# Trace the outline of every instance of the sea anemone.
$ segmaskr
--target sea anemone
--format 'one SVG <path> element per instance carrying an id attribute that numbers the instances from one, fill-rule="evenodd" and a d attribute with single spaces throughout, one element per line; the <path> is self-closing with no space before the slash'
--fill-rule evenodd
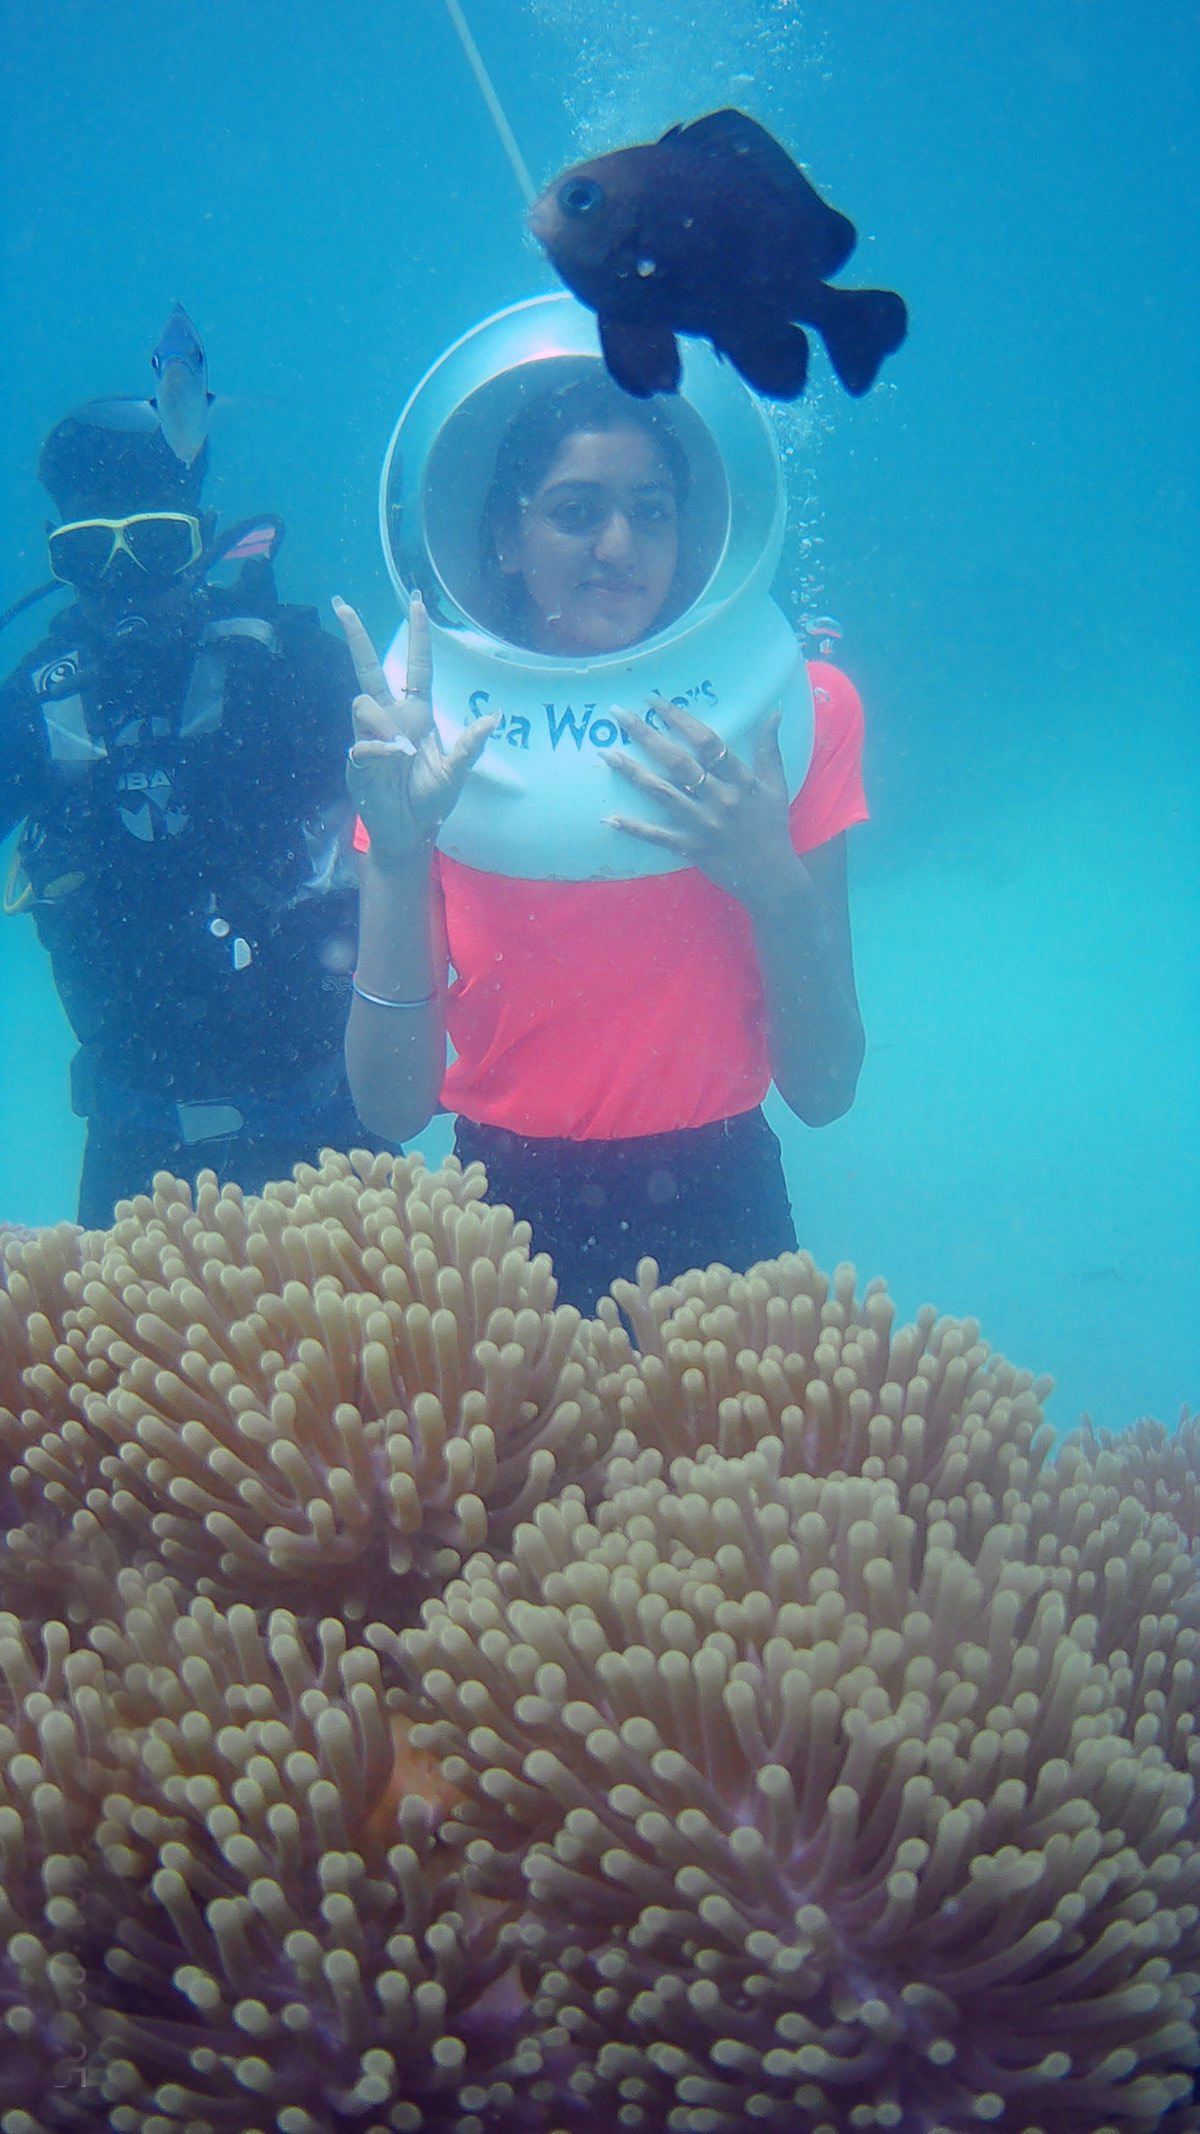
<path id="1" fill-rule="evenodd" d="M 1200 1562 L 1195 1431 L 1052 1440 L 1039 1381 L 990 1352 L 975 1324 L 926 1313 L 899 1329 L 884 1289 L 794 1254 L 739 1275 L 715 1266 L 660 1286 L 651 1262 L 581 1324 L 510 1211 L 485 1205 L 480 1171 L 330 1154 L 260 1196 L 162 1178 L 105 1233 L 57 1232 L 0 1246 L 0 1437 L 10 1463 L 0 1500 L 0 1783 L 0 2134 L 105 2126 L 115 2134 L 728 2134 L 757 2123 L 803 2133 L 1139 2134 L 1200 2128 L 1190 2072 L 1200 2063 Z"/>
<path id="2" fill-rule="evenodd" d="M 415 1791 L 389 1802 L 396 1750 L 375 1656 L 330 1618 L 308 1639 L 295 1618 L 276 1610 L 263 1625 L 244 1604 L 223 1611 L 201 1596 L 185 1602 L 171 1582 L 121 1578 L 122 1619 L 96 1631 L 130 1768 L 109 1792 L 96 1833 L 96 1908 L 111 1924 L 100 1973 L 91 1983 L 91 2088 L 113 2134 L 215 2134 L 268 2126 L 285 2134 L 325 2134 L 330 2127 L 471 2129 L 514 2099 L 511 2009 L 525 2001 L 512 1984 L 505 1909 L 471 1896 L 439 1835 L 442 1807 Z"/>
<path id="3" fill-rule="evenodd" d="M 121 1764 L 103 1666 L 92 1652 L 71 1651 L 69 1633 L 61 1624 L 50 1624 L 36 1638 L 11 1614 L 0 1615 L 0 2126 L 9 2134 L 80 2125 L 88 2038 L 85 2007 L 88 1892 L 95 1870 L 94 1835 L 103 1795 L 120 1778 Z"/>
<path id="4" fill-rule="evenodd" d="M 568 2084 L 604 2124 L 729 2134 L 751 2122 L 827 2131 L 880 2126 L 949 2134 L 983 2123 L 1039 2134 L 1151 2131 L 1187 2095 L 1195 2063 L 1200 1850 L 1189 1832 L 1194 1786 L 1169 1760 L 1154 1710 L 1124 1708 L 1124 1657 L 1099 1658 L 1096 1618 L 1072 1613 L 1051 1572 L 1011 1551 L 1011 1534 L 969 1560 L 946 1523 L 911 1517 L 888 1478 L 789 1475 L 778 1438 L 735 1458 L 646 1455 L 592 1517 L 573 1491 L 519 1532 L 509 1559 L 478 1555 L 398 1644 L 437 1719 L 416 1732 L 466 1797 L 457 1814 L 489 1889 L 526 1898 L 548 1949 L 534 2013 L 578 2055 Z"/>
<path id="5" fill-rule="evenodd" d="M 42 1342 L 51 1430 L 21 1449 L 23 1489 L 10 1520 L 8 1554 L 32 1565 L 42 1550 L 53 1573 L 81 1515 L 96 1523 L 126 1560 L 149 1553 L 198 1590 L 358 1618 L 384 1608 L 401 1620 L 479 1544 L 503 1546 L 521 1517 L 565 1480 L 598 1478 L 615 1420 L 598 1396 L 575 1310 L 557 1307 L 548 1260 L 528 1257 L 528 1227 L 482 1202 L 483 1176 L 450 1163 L 431 1175 L 418 1159 L 327 1157 L 254 1198 L 203 1175 L 195 1191 L 165 1176 L 83 1251 L 78 1271 L 67 1277 L 66 1343 Z"/>
<path id="6" fill-rule="evenodd" d="M 96 1576 L 105 1551 L 85 1502 L 89 1487 L 98 1479 L 101 1449 L 77 1411 L 77 1391 L 111 1380 L 103 1360 L 89 1361 L 74 1319 L 73 1299 L 83 1258 L 97 1247 L 98 1235 L 65 1223 L 40 1233 L 6 1227 L 0 1238 L 0 1604 L 32 1623 L 61 1610 L 74 1620 L 85 1619 L 95 1601 Z"/>
<path id="7" fill-rule="evenodd" d="M 1111 1479 L 1116 1488 L 1151 1509 L 1168 1514 L 1192 1545 L 1200 1544 L 1200 1415 L 1191 1415 L 1185 1410 L 1173 1432 L 1154 1419 L 1144 1418 L 1122 1433 L 1097 1431 L 1088 1426 L 1068 1441 L 1068 1449 L 1080 1452 L 1101 1479 Z"/>
<path id="8" fill-rule="evenodd" d="M 895 1328 L 895 1306 L 881 1281 L 871 1281 L 859 1297 L 852 1266 L 825 1276 L 807 1254 L 793 1253 L 738 1274 L 719 1266 L 695 1270 L 659 1287 L 653 1261 L 643 1263 L 638 1283 L 618 1281 L 613 1293 L 635 1332 L 636 1362 L 618 1327 L 615 1305 L 604 1299 L 593 1343 L 626 1430 L 616 1453 L 655 1446 L 668 1456 L 712 1447 L 725 1456 L 748 1451 L 769 1435 L 781 1439 L 788 1472 L 848 1472 L 891 1479 L 914 1513 L 936 1499 L 962 1516 L 983 1488 L 989 1506 L 1008 1487 L 1028 1498 L 1045 1468 L 1054 1443 L 1040 1406 L 1053 1381 L 1016 1368 L 982 1342 L 978 1321 L 946 1318 L 925 1307 L 912 1325 Z"/>

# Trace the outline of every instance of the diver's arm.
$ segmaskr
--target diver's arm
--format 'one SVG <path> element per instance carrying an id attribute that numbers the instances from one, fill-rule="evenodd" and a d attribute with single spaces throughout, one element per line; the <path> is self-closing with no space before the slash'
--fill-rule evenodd
<path id="1" fill-rule="evenodd" d="M 852 1105 L 866 1045 L 856 996 L 847 892 L 846 841 L 843 833 L 777 872 L 748 904 L 765 998 L 769 1057 L 774 1081 L 789 1108 L 809 1126 L 822 1126 L 843 1115 Z"/>
<path id="2" fill-rule="evenodd" d="M 400 859 L 383 861 L 369 851 L 361 861 L 359 951 L 345 1042 L 347 1076 L 357 1111 L 364 1124 L 387 1140 L 405 1142 L 421 1132 L 437 1109 L 446 1055 L 444 1001 L 447 966 L 441 898 L 428 847 Z M 417 1004 L 387 1007 L 380 1002 Z"/>
<path id="3" fill-rule="evenodd" d="M 39 718 L 31 694 L 26 667 L 22 667 L 0 686 L 0 841 L 36 805 L 41 785 L 40 769 L 44 754 L 44 743 L 39 746 L 34 723 Z"/>

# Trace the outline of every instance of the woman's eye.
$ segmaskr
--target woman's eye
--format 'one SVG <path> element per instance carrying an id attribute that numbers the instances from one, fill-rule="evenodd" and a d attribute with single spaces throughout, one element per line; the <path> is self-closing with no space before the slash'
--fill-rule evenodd
<path id="1" fill-rule="evenodd" d="M 623 518 L 630 528 L 647 532 L 661 532 L 674 525 L 676 516 L 673 501 L 668 498 L 649 497 L 632 499 L 628 503 L 611 504 L 585 497 L 565 497 L 553 502 L 547 513 L 548 522 L 559 533 L 577 537 L 594 535 L 614 514 Z"/>
<path id="2" fill-rule="evenodd" d="M 599 523 L 599 514 L 595 506 L 583 501 L 565 500 L 555 506 L 552 516 L 554 525 L 563 532 L 576 534 L 588 532 Z"/>

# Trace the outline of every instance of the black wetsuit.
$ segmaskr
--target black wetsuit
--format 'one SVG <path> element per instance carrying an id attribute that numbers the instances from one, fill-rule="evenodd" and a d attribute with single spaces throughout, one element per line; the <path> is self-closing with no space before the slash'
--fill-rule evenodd
<path id="1" fill-rule="evenodd" d="M 72 1066 L 72 1103 L 89 1122 L 79 1206 L 83 1223 L 106 1224 L 117 1199 L 146 1189 L 157 1168 L 192 1177 L 206 1166 L 252 1190 L 329 1144 L 371 1144 L 355 1117 L 343 1074 L 342 1049 L 356 926 L 355 887 L 345 855 L 349 816 L 343 776 L 355 679 L 345 647 L 321 629 L 314 611 L 278 603 L 268 567 L 250 564 L 235 590 L 202 589 L 172 633 L 96 636 L 79 607 L 68 608 L 0 691 L 0 835 L 25 818 L 8 903 L 27 903 L 52 961 L 55 983 L 81 1048 Z"/>

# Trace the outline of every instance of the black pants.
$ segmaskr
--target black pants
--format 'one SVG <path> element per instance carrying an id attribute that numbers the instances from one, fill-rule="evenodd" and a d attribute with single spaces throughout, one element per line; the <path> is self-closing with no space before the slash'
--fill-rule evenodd
<path id="1" fill-rule="evenodd" d="M 534 1251 L 547 1251 L 553 1259 L 560 1300 L 591 1314 L 598 1298 L 617 1276 L 633 1277 L 640 1258 L 653 1256 L 665 1281 L 691 1267 L 718 1261 L 737 1270 L 796 1247 L 796 1234 L 776 1137 L 758 1109 L 702 1127 L 639 1138 L 585 1142 L 525 1137 L 460 1117 L 454 1147 L 463 1162 L 482 1160 L 488 1172 L 490 1199 L 507 1204 L 532 1226 Z"/>

